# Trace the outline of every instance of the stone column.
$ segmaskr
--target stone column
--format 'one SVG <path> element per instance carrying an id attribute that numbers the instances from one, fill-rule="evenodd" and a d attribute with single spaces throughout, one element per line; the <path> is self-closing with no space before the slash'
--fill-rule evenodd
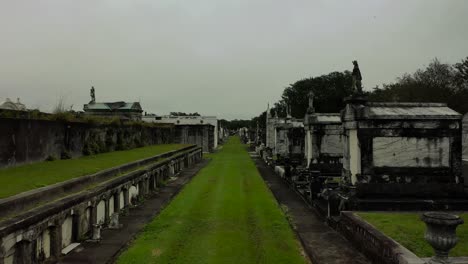
<path id="1" fill-rule="evenodd" d="M 313 144 L 312 140 L 313 140 L 312 134 L 313 128 L 309 128 L 306 132 L 306 156 L 307 168 L 309 168 L 312 159 L 313 151 Z"/>
<path id="2" fill-rule="evenodd" d="M 33 263 L 33 259 L 35 259 L 35 253 L 33 249 L 35 249 L 32 242 L 28 241 L 19 241 L 21 242 L 17 242 L 15 246 L 15 250 L 14 263 L 23 264 L 31 264 Z"/>
<path id="3" fill-rule="evenodd" d="M 175 174 L 175 162 L 173 161 L 171 161 L 168 167 L 169 173 L 169 177 L 173 177 Z"/>
<path id="4" fill-rule="evenodd" d="M 148 195 L 150 193 L 151 185 L 151 178 L 149 175 L 148 178 L 145 179 L 145 193 Z"/>
<path id="5" fill-rule="evenodd" d="M 145 186 L 144 186 L 145 184 L 144 183 L 145 179 L 140 180 L 137 184 L 138 186 L 138 197 L 143 197 L 145 194 Z"/>
<path id="6" fill-rule="evenodd" d="M 154 171 L 151 175 L 150 181 L 151 185 L 150 184 L 151 188 L 151 192 L 152 190 L 153 192 L 157 189 L 157 185 L 156 174 Z"/>
<path id="7" fill-rule="evenodd" d="M 93 225 L 97 223 L 97 205 L 95 206 L 91 206 L 91 212 L 90 221 L 89 225 L 92 227 Z"/>
<path id="8" fill-rule="evenodd" d="M 50 256 L 51 260 L 58 259 L 61 255 L 61 250 L 62 250 L 61 246 L 61 242 L 62 238 L 61 229 L 60 225 L 49 226 L 50 242 Z"/>
<path id="9" fill-rule="evenodd" d="M 125 188 L 127 189 L 123 189 L 124 195 L 124 208 L 128 208 L 129 204 L 129 188 Z"/>
<path id="10" fill-rule="evenodd" d="M 352 129 L 348 130 L 348 143 L 349 151 L 350 163 L 351 181 L 352 185 L 355 185 L 357 181 L 357 175 L 361 174 L 361 153 L 360 146 L 357 129 Z"/>
<path id="11" fill-rule="evenodd" d="M 112 196 L 108 197 L 107 197 L 105 201 L 105 217 L 104 224 L 107 224 L 110 220 L 110 215 L 109 217 L 110 209 L 110 205 L 109 203 Z"/>
<path id="12" fill-rule="evenodd" d="M 160 180 L 159 171 L 156 171 L 154 176 L 155 182 L 155 189 L 158 189 L 160 185 Z"/>
<path id="13" fill-rule="evenodd" d="M 2 244 L 0 244 L 0 264 L 4 264 L 4 262 L 5 254 L 4 249 Z"/>
<path id="14" fill-rule="evenodd" d="M 115 193 L 111 196 L 114 200 L 114 212 L 119 212 L 120 208 L 120 189 L 119 191 Z"/>

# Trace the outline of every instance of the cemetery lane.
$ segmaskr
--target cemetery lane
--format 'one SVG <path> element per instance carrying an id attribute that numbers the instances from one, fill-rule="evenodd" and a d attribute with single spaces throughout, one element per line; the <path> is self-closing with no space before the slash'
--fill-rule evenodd
<path id="1" fill-rule="evenodd" d="M 237 137 L 233 137 L 224 145 L 222 150 L 210 156 L 212 160 L 156 218 L 144 228 L 130 248 L 120 256 L 117 263 L 304 263 L 308 262 L 301 253 L 301 247 L 289 225 L 284 214 L 267 188 L 245 148 Z"/>

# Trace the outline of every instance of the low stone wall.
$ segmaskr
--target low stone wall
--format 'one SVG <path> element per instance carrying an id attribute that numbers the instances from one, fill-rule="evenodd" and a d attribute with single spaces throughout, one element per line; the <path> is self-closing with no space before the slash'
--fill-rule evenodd
<path id="1" fill-rule="evenodd" d="M 51 158 L 61 159 L 60 158 L 78 157 L 82 155 L 98 153 L 157 144 L 161 144 L 174 143 L 174 130 L 173 126 L 161 127 L 153 127 L 137 125 L 95 125 L 88 123 L 55 121 L 32 119 L 8 118 L 0 118 L 0 167 L 14 166 L 26 163 L 41 161 Z"/>
<path id="2" fill-rule="evenodd" d="M 197 147 L 181 152 L 140 170 L 133 171 L 122 176 L 114 178 L 93 188 L 74 194 L 21 214 L 13 218 L 5 220 L 0 223 L 0 264 L 19 264 L 40 263 L 44 261 L 52 261 L 60 256 L 62 250 L 72 244 L 89 238 L 95 225 L 106 226 L 113 214 L 126 209 L 134 204 L 137 199 L 154 191 L 162 186 L 165 180 L 187 167 L 202 160 L 202 149 Z"/>
<path id="3" fill-rule="evenodd" d="M 190 146 L 180 149 L 171 151 L 148 158 L 128 163 L 111 168 L 89 175 L 78 177 L 70 180 L 39 188 L 6 198 L 0 200 L 0 217 L 4 217 L 26 209 L 35 207 L 38 204 L 58 198 L 65 194 L 80 190 L 90 184 L 96 183 L 123 173 L 151 163 L 161 159 L 167 158 L 177 154 L 183 153 L 198 148 L 195 146 Z"/>
<path id="4" fill-rule="evenodd" d="M 424 264 L 424 261 L 392 239 L 388 237 L 376 229 L 371 225 L 352 212 L 346 211 L 341 212 L 341 217 L 336 229 L 350 241 L 352 242 L 354 246 L 368 257 L 373 263 L 386 264 Z"/>

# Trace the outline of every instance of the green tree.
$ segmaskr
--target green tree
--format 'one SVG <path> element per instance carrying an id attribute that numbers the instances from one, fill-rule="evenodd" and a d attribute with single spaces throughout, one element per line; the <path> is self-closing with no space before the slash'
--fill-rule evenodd
<path id="1" fill-rule="evenodd" d="M 331 113 L 340 111 L 344 106 L 344 98 L 349 96 L 352 94 L 351 83 L 352 79 L 351 74 L 348 70 L 344 72 L 333 72 L 326 75 L 304 79 L 298 81 L 285 88 L 282 96 L 282 100 L 279 103 L 281 117 L 285 115 L 285 109 L 288 104 L 291 108 L 291 115 L 296 118 L 302 118 L 304 117 L 308 107 L 308 95 L 311 90 L 314 94 L 314 106 L 317 112 Z"/>

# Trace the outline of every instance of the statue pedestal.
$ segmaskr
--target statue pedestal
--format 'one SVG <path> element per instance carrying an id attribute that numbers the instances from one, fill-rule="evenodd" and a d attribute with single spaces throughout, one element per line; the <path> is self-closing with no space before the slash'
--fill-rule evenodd
<path id="1" fill-rule="evenodd" d="M 364 104 L 368 101 L 368 97 L 363 94 L 356 93 L 350 96 L 345 98 L 344 101 L 347 104 Z"/>

